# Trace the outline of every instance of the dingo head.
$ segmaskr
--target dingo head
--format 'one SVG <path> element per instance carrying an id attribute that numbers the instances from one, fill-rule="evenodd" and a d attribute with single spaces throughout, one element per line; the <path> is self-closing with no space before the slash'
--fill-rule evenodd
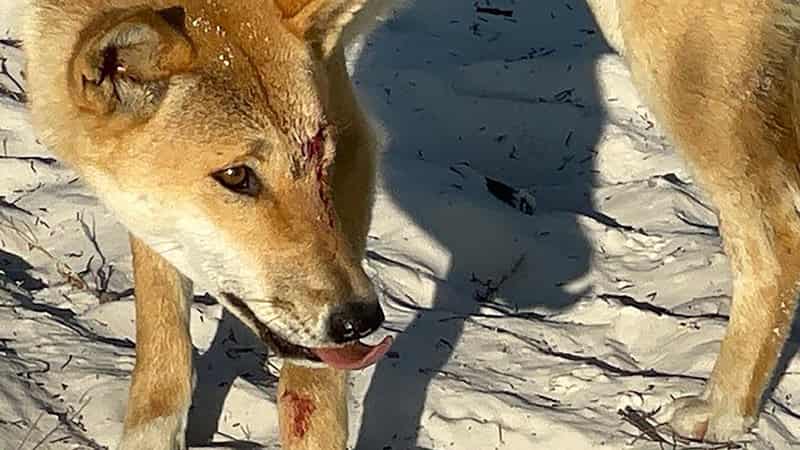
<path id="1" fill-rule="evenodd" d="M 244 2 L 175 0 L 180 6 L 109 9 L 82 26 L 65 71 L 69 98 L 66 112 L 52 111 L 47 98 L 34 98 L 32 111 L 54 147 L 78 169 L 129 229 L 204 289 L 210 291 L 284 357 L 314 362 L 322 361 L 339 368 L 357 368 L 375 361 L 388 347 L 388 341 L 374 348 L 356 341 L 379 327 L 384 318 L 372 287 L 361 266 L 363 236 L 350 236 L 339 220 L 339 212 L 349 206 L 338 200 L 332 173 L 337 169 L 337 141 L 358 118 L 347 86 L 331 75 L 332 59 L 339 57 L 341 32 L 366 0 L 283 0 Z M 371 189 L 371 174 L 355 172 L 346 176 L 361 177 L 364 191 Z M 371 148 L 347 148 L 347 152 L 371 152 Z"/>

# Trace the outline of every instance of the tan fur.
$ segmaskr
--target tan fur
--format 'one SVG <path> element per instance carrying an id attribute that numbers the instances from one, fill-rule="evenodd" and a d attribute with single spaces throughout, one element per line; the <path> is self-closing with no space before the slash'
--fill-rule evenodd
<path id="1" fill-rule="evenodd" d="M 279 417 L 282 442 L 293 450 L 312 450 L 332 448 L 346 448 L 346 432 L 348 424 L 346 395 L 347 391 L 346 378 L 343 372 L 327 368 L 311 369 L 285 364 L 281 371 L 278 393 L 280 404 Z"/>
<path id="2" fill-rule="evenodd" d="M 141 429 L 159 418 L 169 418 L 175 421 L 176 429 L 173 436 L 164 436 L 165 448 L 181 447 L 184 437 L 182 432 L 192 395 L 192 345 L 189 333 L 189 304 L 191 300 L 191 288 L 180 274 L 162 258 L 137 239 L 132 237 L 131 244 L 133 253 L 135 282 L 137 286 L 148 286 L 138 290 L 136 296 L 136 326 L 137 358 L 129 395 L 128 413 L 125 420 L 127 442 L 122 443 L 121 450 L 141 448 L 140 444 L 132 441 Z"/>
<path id="3" fill-rule="evenodd" d="M 25 31 L 32 118 L 44 142 L 75 168 L 131 231 L 136 280 L 137 356 L 121 449 L 185 449 L 183 433 L 192 390 L 191 343 L 188 332 L 189 281 L 214 295 L 269 343 L 274 335 L 297 347 L 334 347 L 325 324 L 336 307 L 351 302 L 377 303 L 373 289 L 361 266 L 370 219 L 376 142 L 354 95 L 344 64 L 343 44 L 367 0 L 33 0 Z M 284 449 L 343 450 L 347 440 L 345 373 L 286 355 L 288 359 L 282 372 L 280 408 Z M 250 197 L 223 188 L 215 176 L 227 168 L 247 166 L 259 180 L 258 194 Z M 307 414 L 307 431 L 301 437 L 290 431 L 298 413 Z M 359 19 L 360 23 L 375 22 L 375 16 Z M 297 399 L 311 402 L 299 410 Z"/>
<path id="4" fill-rule="evenodd" d="M 731 260 L 734 281 L 731 320 L 705 394 L 697 398 L 680 399 L 675 406 L 671 424 L 679 433 L 712 441 L 724 441 L 738 437 L 757 421 L 763 395 L 788 332 L 795 307 L 800 279 L 800 145 L 797 132 L 800 121 L 800 63 L 796 51 L 800 36 L 797 8 L 784 0 L 616 0 L 616 6 L 605 0 L 589 0 L 591 8 L 627 59 L 638 88 L 675 143 L 682 150 L 718 209 L 725 249 Z"/>

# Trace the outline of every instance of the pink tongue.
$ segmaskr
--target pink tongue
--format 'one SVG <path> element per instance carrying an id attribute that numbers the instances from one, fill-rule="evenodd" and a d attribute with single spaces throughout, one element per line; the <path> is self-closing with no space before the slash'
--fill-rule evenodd
<path id="1" fill-rule="evenodd" d="M 381 357 L 385 355 L 393 343 L 393 339 L 388 335 L 378 344 L 373 346 L 358 342 L 339 348 L 323 348 L 311 349 L 323 362 L 334 368 L 344 370 L 356 370 L 365 368 L 377 362 Z"/>

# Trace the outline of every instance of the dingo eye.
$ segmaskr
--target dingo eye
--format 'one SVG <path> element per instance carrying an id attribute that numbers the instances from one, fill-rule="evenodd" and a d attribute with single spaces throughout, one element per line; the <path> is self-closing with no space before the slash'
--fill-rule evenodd
<path id="1" fill-rule="evenodd" d="M 250 168 L 246 166 L 237 166 L 224 169 L 212 175 L 214 179 L 228 189 L 236 193 L 251 196 L 255 196 L 260 191 L 260 184 L 256 176 Z"/>

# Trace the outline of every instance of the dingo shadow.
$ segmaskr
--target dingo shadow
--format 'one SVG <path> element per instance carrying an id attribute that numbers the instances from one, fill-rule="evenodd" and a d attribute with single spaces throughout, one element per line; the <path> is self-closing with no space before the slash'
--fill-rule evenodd
<path id="1" fill-rule="evenodd" d="M 0 250 L 0 270 L 2 270 L 7 280 L 11 282 L 16 286 L 26 291 L 36 291 L 47 287 L 46 283 L 30 274 L 33 268 L 26 260 L 17 255 Z"/>
<path id="2" fill-rule="evenodd" d="M 589 271 L 591 248 L 579 225 L 578 216 L 585 215 L 614 227 L 617 223 L 595 211 L 591 196 L 594 180 L 594 147 L 600 136 L 605 117 L 593 65 L 600 54 L 609 51 L 585 5 L 548 0 L 537 2 L 491 2 L 497 9 L 484 15 L 470 2 L 416 2 L 399 12 L 369 39 L 354 69 L 354 78 L 370 109 L 388 130 L 390 141 L 382 163 L 382 183 L 392 202 L 451 255 L 448 270 L 432 278 L 437 290 L 431 308 L 422 310 L 395 341 L 393 357 L 378 364 L 366 397 L 357 450 L 416 448 L 428 387 L 453 354 L 464 329 L 464 322 L 487 306 L 507 311 L 556 310 L 571 305 L 586 291 L 563 288 Z M 380 253 L 386 243 L 372 240 L 370 259 L 381 264 L 402 264 Z M 387 310 L 408 308 L 401 292 L 388 292 Z M 535 193 L 536 212 L 526 206 L 524 192 L 514 192 L 519 187 Z M 514 14 L 511 18 L 495 15 L 505 7 Z M 475 17 L 469 24 L 451 17 Z M 503 300 L 499 303 L 488 297 L 499 292 Z M 414 255 L 414 261 L 424 261 L 424 255 Z M 406 235 L 397 239 L 415 239 Z"/>
<path id="3" fill-rule="evenodd" d="M 800 419 L 800 413 L 789 408 L 786 403 L 786 399 L 777 397 L 775 391 L 787 373 L 789 367 L 800 350 L 800 312 L 796 312 L 788 338 L 782 350 L 774 373 L 769 385 L 762 398 L 762 402 L 772 401 L 784 412 L 796 418 Z"/>
<path id="4" fill-rule="evenodd" d="M 194 362 L 197 378 L 190 409 L 187 430 L 187 444 L 197 447 L 213 444 L 222 445 L 212 441 L 217 432 L 225 401 L 236 379 L 241 377 L 251 384 L 259 386 L 266 395 L 271 395 L 273 403 L 276 399 L 271 394 L 277 385 L 277 379 L 266 370 L 267 349 L 257 336 L 239 320 L 223 308 L 222 316 L 212 342 L 207 350 L 201 354 L 195 350 Z M 238 439 L 224 444 L 228 447 L 234 444 L 239 448 L 261 448 L 258 443 Z"/>

